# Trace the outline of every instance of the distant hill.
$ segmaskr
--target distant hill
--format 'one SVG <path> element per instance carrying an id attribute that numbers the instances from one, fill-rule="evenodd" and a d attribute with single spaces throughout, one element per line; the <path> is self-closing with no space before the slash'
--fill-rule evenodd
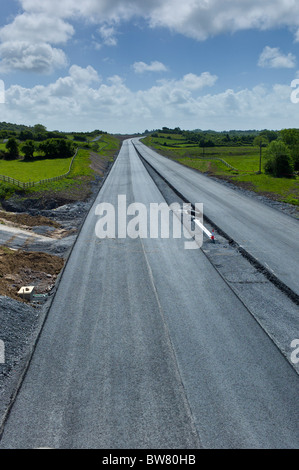
<path id="1" fill-rule="evenodd" d="M 30 127 L 25 125 L 9 123 L 5 122 L 0 122 L 0 130 L 5 130 L 10 131 L 19 132 L 23 130 L 28 130 L 33 128 Z"/>

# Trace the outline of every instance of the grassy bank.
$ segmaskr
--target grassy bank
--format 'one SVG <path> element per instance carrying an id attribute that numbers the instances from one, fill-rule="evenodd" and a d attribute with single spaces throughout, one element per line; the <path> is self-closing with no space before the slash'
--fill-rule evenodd
<path id="1" fill-rule="evenodd" d="M 235 184 L 256 192 L 276 200 L 289 203 L 295 205 L 299 205 L 299 181 L 298 176 L 294 178 L 278 178 L 268 175 L 263 172 L 263 152 L 262 155 L 262 174 L 257 174 L 259 170 L 260 154 L 259 148 L 250 145 L 238 146 L 201 147 L 187 143 L 181 135 L 172 135 L 170 140 L 168 135 L 159 134 L 159 137 L 148 137 L 143 139 L 143 143 L 155 149 L 162 154 L 196 170 L 230 181 Z M 233 168 L 226 166 L 225 162 Z"/>
<path id="2" fill-rule="evenodd" d="M 15 186 L 0 181 L 0 198 L 6 198 L 11 196 L 15 193 L 24 196 L 37 195 L 49 197 L 53 194 L 57 195 L 59 193 L 70 196 L 71 199 L 84 199 L 89 193 L 90 184 L 94 179 L 96 174 L 93 168 L 91 157 L 92 152 L 93 162 L 96 157 L 100 160 L 104 158 L 105 162 L 113 160 L 113 157 L 118 150 L 120 145 L 119 140 L 112 136 L 105 134 L 97 143 L 83 143 L 74 141 L 75 146 L 82 146 L 74 160 L 71 171 L 69 175 L 57 181 L 45 183 L 23 190 Z M 0 160 L 0 174 L 14 178 L 22 182 L 36 182 L 62 175 L 68 172 L 72 158 L 52 159 L 38 159 L 32 161 L 14 160 L 12 161 Z"/>

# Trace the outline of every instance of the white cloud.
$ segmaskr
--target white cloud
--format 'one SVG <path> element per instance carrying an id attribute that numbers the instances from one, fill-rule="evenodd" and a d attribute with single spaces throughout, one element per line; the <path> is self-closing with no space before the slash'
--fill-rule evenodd
<path id="1" fill-rule="evenodd" d="M 100 78 L 97 72 L 92 66 L 88 66 L 85 68 L 76 65 L 72 65 L 69 71 L 69 74 L 72 79 L 77 83 L 82 83 L 86 85 L 88 85 L 94 82 L 99 82 Z"/>
<path id="2" fill-rule="evenodd" d="M 167 71 L 167 67 L 162 63 L 158 61 L 152 61 L 149 65 L 144 62 L 140 61 L 141 62 L 135 62 L 133 65 L 134 70 L 136 73 L 141 74 L 145 72 L 163 72 Z"/>
<path id="3" fill-rule="evenodd" d="M 67 64 L 67 59 L 65 54 L 61 49 L 57 49 L 45 43 L 39 43 L 35 44 L 19 41 L 15 41 L 13 42 L 5 42 L 0 45 L 0 70 L 2 73 L 6 73 L 10 71 L 32 71 L 40 73 L 50 73 L 55 68 L 65 67 Z"/>
<path id="4" fill-rule="evenodd" d="M 116 36 L 116 31 L 114 27 L 110 25 L 105 24 L 100 27 L 99 32 L 103 40 L 103 43 L 108 46 L 116 46 L 117 44 L 117 40 L 115 36 Z"/>
<path id="5" fill-rule="evenodd" d="M 0 29 L 0 69 L 3 73 L 13 71 L 28 71 L 42 73 L 51 73 L 54 69 L 67 66 L 67 59 L 65 54 L 62 49 L 55 48 L 51 45 L 61 44 L 65 44 L 74 33 L 74 27 L 59 18 L 48 17 L 43 14 L 37 13 L 25 13 L 16 17 L 12 23 L 5 26 Z"/>
<path id="6" fill-rule="evenodd" d="M 17 43 L 21 42 L 34 45 L 41 44 L 46 44 L 51 47 L 66 44 L 68 40 L 74 36 L 75 30 L 72 22 L 83 20 L 98 25 L 98 30 L 101 40 L 91 38 L 91 42 L 96 49 L 100 49 L 102 45 L 111 46 L 117 45 L 117 30 L 120 22 L 140 18 L 144 19 L 151 28 L 163 27 L 180 34 L 200 40 L 223 33 L 251 29 L 258 29 L 262 30 L 272 28 L 287 27 L 296 32 L 294 41 L 299 41 L 299 3 L 294 0 L 230 0 L 132 0 L 88 0 L 82 2 L 76 0 L 19 0 L 23 10 L 13 21 L 0 29 L 0 40 L 6 52 L 11 42 L 12 48 L 11 58 L 4 56 L 5 68 L 30 70 L 29 66 L 30 62 L 26 56 L 21 60 Z M 265 59 L 270 66 L 291 67 L 295 58 L 289 54 Z M 53 65 L 40 67 L 46 69 L 53 69 L 63 62 L 62 58 L 63 54 L 62 50 L 52 49 Z M 38 52 L 35 60 L 31 51 L 32 71 L 38 70 L 36 63 L 41 60 Z M 137 71 L 146 70 L 146 66 L 155 71 L 156 64 L 136 65 Z M 19 67 L 21 61 L 27 64 Z M 12 56 L 17 51 L 16 57 Z"/>
<path id="7" fill-rule="evenodd" d="M 40 13 L 53 17 L 68 18 L 82 17 L 101 24 L 114 22 L 115 23 L 135 17 L 141 17 L 146 19 L 152 27 L 165 27 L 190 37 L 201 40 L 211 36 L 223 33 L 255 28 L 260 29 L 265 29 L 281 27 L 299 28 L 299 3 L 294 0 L 174 0 L 126 0 L 86 0 L 82 2 L 75 0 L 20 0 L 25 12 Z"/>
<path id="8" fill-rule="evenodd" d="M 17 16 L 12 23 L 7 25 L 0 29 L 0 40 L 4 42 L 12 41 L 13 42 L 18 41 L 35 43 L 41 41 L 45 43 L 58 44 L 62 44 L 67 42 L 70 37 L 74 34 L 74 30 L 73 26 L 59 18 L 53 16 L 50 17 L 43 14 L 25 13 L 24 14 Z"/>
<path id="9" fill-rule="evenodd" d="M 259 58 L 258 64 L 260 67 L 275 68 L 294 68 L 296 63 L 296 58 L 293 54 L 289 53 L 290 54 L 285 55 L 277 48 L 273 48 L 266 46 L 262 52 Z"/>
<path id="10" fill-rule="evenodd" d="M 290 96 L 292 88 L 278 84 L 273 87 L 257 86 L 251 89 L 236 90 L 228 89 L 220 93 L 206 92 L 204 87 L 212 86 L 218 78 L 206 72 L 198 76 L 190 73 L 177 80 L 159 80 L 156 85 L 145 90 L 132 91 L 120 76 L 116 75 L 102 83 L 97 72 L 91 66 L 84 68 L 73 65 L 67 75 L 46 86 L 38 86 L 27 88 L 15 85 L 6 90 L 6 104 L 0 105 L 1 119 L 10 122 L 18 122 L 30 125 L 36 122 L 42 122 L 50 129 L 87 131 L 97 128 L 101 128 L 110 132 L 141 132 L 147 128 L 151 129 L 164 126 L 173 127 L 179 126 L 183 129 L 201 128 L 206 129 L 224 130 L 236 128 L 243 129 L 252 129 L 293 127 L 294 120 L 299 119 L 299 106 L 291 103 Z"/>
<path id="11" fill-rule="evenodd" d="M 177 82 L 177 86 L 180 86 L 189 90 L 198 90 L 206 86 L 213 86 L 217 80 L 218 77 L 216 75 L 212 75 L 208 72 L 203 72 L 200 76 L 190 73 L 185 75 L 182 80 Z"/>

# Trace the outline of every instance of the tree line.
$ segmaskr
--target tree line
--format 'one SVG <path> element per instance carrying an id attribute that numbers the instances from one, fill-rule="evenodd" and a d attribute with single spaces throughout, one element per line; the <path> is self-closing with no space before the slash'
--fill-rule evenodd
<path id="1" fill-rule="evenodd" d="M 266 173 L 278 177 L 293 177 L 294 173 L 299 171 L 299 129 L 295 128 L 283 129 L 279 131 L 269 130 L 265 129 L 261 131 L 254 130 L 248 131 L 242 131 L 234 130 L 226 132 L 219 132 L 210 130 L 206 131 L 197 130 L 193 131 L 184 131 L 177 127 L 173 129 L 165 127 L 161 129 L 153 131 L 152 137 L 159 137 L 159 133 L 167 136 L 168 141 L 176 137 L 172 134 L 179 135 L 185 140 L 184 144 L 197 145 L 203 148 L 207 147 L 222 146 L 241 146 L 246 145 L 259 147 L 260 151 L 260 162 L 262 159 L 262 149 L 265 148 L 264 155 L 264 169 Z"/>
<path id="2" fill-rule="evenodd" d="M 0 158 L 9 160 L 21 158 L 20 151 L 24 156 L 24 160 L 28 161 L 33 159 L 38 152 L 38 157 L 51 158 L 70 158 L 74 153 L 75 146 L 74 142 L 88 142 L 89 138 L 94 138 L 99 135 L 107 134 L 107 132 L 96 129 L 90 132 L 71 132 L 69 133 L 73 140 L 72 142 L 64 132 L 56 131 L 48 131 L 46 127 L 41 124 L 37 124 L 31 127 L 3 122 L 0 122 L 0 140 L 5 141 L 6 151 L 0 151 Z"/>
<path id="3" fill-rule="evenodd" d="M 11 160 L 20 158 L 20 150 L 24 155 L 24 160 L 29 161 L 34 160 L 34 152 L 39 152 L 41 157 L 42 156 L 45 158 L 69 158 L 73 156 L 75 147 L 72 141 L 63 139 L 52 138 L 39 143 L 37 143 L 32 140 L 26 140 L 21 146 L 14 137 L 10 137 L 6 143 L 6 151 L 0 152 L 0 157 L 7 160 Z"/>
<path id="4" fill-rule="evenodd" d="M 66 139 L 68 138 L 66 134 L 72 135 L 74 140 L 82 141 L 86 141 L 89 136 L 91 138 L 101 134 L 107 134 L 107 132 L 96 129 L 90 132 L 69 132 L 67 133 L 56 130 L 52 131 L 48 131 L 44 125 L 40 124 L 36 124 L 33 126 L 28 126 L 4 122 L 0 122 L 0 140 L 7 139 L 14 137 L 23 142 L 27 140 L 33 140 L 38 142 L 46 140 L 52 138 L 57 138 Z"/>
<path id="5" fill-rule="evenodd" d="M 256 136 L 263 136 L 270 142 L 278 138 L 280 134 L 276 131 L 268 130 L 266 129 L 261 131 L 255 130 L 246 130 L 244 131 L 240 130 L 220 131 L 206 130 L 204 131 L 200 129 L 192 130 L 182 130 L 178 127 L 171 129 L 164 127 L 151 132 L 151 137 L 158 137 L 159 133 L 166 134 L 168 140 L 175 139 L 175 135 L 180 135 L 185 141 L 185 143 L 190 145 L 197 144 L 202 147 L 227 146 L 252 145 Z"/>

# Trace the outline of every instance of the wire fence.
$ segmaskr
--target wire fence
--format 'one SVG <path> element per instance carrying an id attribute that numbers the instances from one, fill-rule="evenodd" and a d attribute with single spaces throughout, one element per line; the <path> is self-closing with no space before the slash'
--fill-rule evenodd
<path id="1" fill-rule="evenodd" d="M 234 168 L 234 167 L 224 160 L 218 157 L 208 156 L 199 156 L 198 158 L 202 159 L 211 160 L 217 160 L 223 163 L 224 165 L 233 170 L 238 171 L 238 169 Z"/>
<path id="2" fill-rule="evenodd" d="M 37 181 L 22 182 L 11 177 L 4 175 L 0 175 L 0 180 L 7 182 L 10 184 L 17 186 L 22 189 L 26 189 L 32 187 L 51 182 L 54 182 L 64 178 L 68 176 L 71 172 L 74 160 L 77 155 L 79 148 L 77 148 L 75 153 L 73 157 L 72 158 L 68 172 L 62 175 Z"/>

